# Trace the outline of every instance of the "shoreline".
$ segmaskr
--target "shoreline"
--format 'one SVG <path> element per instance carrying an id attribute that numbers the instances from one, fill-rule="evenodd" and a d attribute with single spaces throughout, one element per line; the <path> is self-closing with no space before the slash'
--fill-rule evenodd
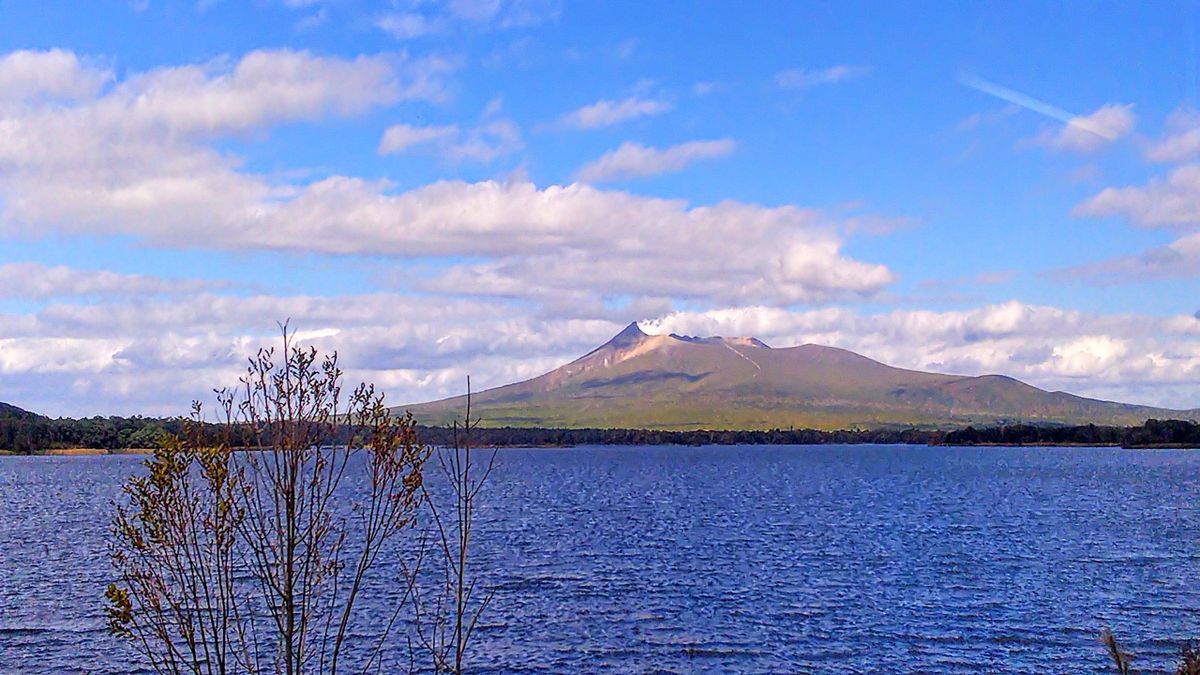
<path id="1" fill-rule="evenodd" d="M 952 449 L 963 448 L 1094 448 L 1100 449 L 1115 448 L 1131 450 L 1200 450 L 1200 445 L 1184 443 L 1163 443 L 1136 445 L 1067 442 L 1051 443 L 1006 443 L 988 442 L 952 444 L 940 443 L 833 442 L 829 443 L 723 443 L 719 442 L 701 443 L 605 443 L 596 442 L 572 444 L 524 444 L 480 445 L 475 449 L 484 450 L 525 449 L 571 449 L 581 447 L 665 447 L 672 446 L 682 448 L 708 446 L 759 446 L 764 447 L 795 446 L 818 447 L 828 445 L 867 446 L 917 446 Z M 43 452 L 28 454 L 0 448 L 0 457 L 78 457 L 152 454 L 156 450 L 149 448 L 123 448 L 113 449 L 74 447 L 49 449 Z"/>
<path id="2" fill-rule="evenodd" d="M 137 454 L 151 454 L 155 450 L 147 448 L 124 448 L 112 449 L 98 448 L 73 447 L 69 448 L 53 448 L 40 453 L 18 456 L 91 456 Z M 17 455 L 17 454 L 7 450 L 8 454 Z"/>

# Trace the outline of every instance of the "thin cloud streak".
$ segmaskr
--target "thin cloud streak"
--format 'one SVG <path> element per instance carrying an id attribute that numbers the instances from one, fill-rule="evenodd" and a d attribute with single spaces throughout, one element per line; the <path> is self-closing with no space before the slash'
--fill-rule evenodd
<path id="1" fill-rule="evenodd" d="M 1091 133 L 1107 140 L 1114 140 L 1119 136 L 1108 129 L 1090 122 L 1061 108 L 1006 87 L 988 81 L 971 74 L 964 74 L 959 76 L 959 82 L 963 85 L 1037 113 Z"/>

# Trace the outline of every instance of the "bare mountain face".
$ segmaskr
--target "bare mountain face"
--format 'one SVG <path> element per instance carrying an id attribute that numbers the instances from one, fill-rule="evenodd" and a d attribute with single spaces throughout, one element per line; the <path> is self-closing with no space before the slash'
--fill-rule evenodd
<path id="1" fill-rule="evenodd" d="M 536 378 L 473 394 L 471 414 L 487 426 L 668 429 L 873 428 L 889 426 L 955 427 L 1006 423 L 1135 425 L 1149 418 L 1200 420 L 1200 410 L 1170 410 L 1083 398 L 1062 392 L 1048 392 L 1008 377 L 996 375 L 973 377 L 922 372 L 892 367 L 846 350 L 810 344 L 776 350 L 754 338 L 695 337 L 675 335 L 646 335 L 634 322 L 603 346 L 572 362 Z M 465 396 L 395 408 L 394 413 L 410 409 L 421 424 L 444 425 L 464 415 Z"/>

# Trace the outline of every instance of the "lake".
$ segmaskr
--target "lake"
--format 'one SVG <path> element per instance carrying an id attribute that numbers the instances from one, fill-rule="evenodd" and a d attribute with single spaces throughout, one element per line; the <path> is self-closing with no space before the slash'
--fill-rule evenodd
<path id="1" fill-rule="evenodd" d="M 496 593 L 474 651 L 475 672 L 1109 672 L 1098 631 L 1111 625 L 1142 669 L 1173 667 L 1180 641 L 1200 634 L 1200 452 L 1074 448 L 931 448 L 920 446 L 595 447 L 501 450 L 479 514 L 475 569 Z M 111 504 L 139 457 L 0 458 L 0 672 L 128 672 L 131 652 L 104 631 L 101 596 L 110 576 L 104 545 Z"/>

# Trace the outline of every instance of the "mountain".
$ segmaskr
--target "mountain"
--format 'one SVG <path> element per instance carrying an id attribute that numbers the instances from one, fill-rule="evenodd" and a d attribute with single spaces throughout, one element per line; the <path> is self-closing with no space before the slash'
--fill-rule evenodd
<path id="1" fill-rule="evenodd" d="M 696 337 L 677 335 L 646 335 L 634 322 L 605 344 L 572 362 L 536 378 L 472 394 L 472 415 L 488 426 L 632 428 L 665 429 L 876 428 L 890 426 L 954 427 L 1007 423 L 1136 425 L 1150 418 L 1200 420 L 1200 410 L 1171 410 L 1084 398 L 1063 392 L 1048 392 L 1003 375 L 965 376 L 930 373 L 892 367 L 846 350 L 813 344 L 775 349 L 754 338 Z M 392 411 L 411 410 L 419 423 L 441 426 L 463 416 L 464 395 L 439 401 L 398 407 Z"/>
<path id="2" fill-rule="evenodd" d="M 38 417 L 36 414 L 22 409 L 10 404 L 0 402 L 0 419 L 7 418 L 13 418 L 22 419 Z"/>

